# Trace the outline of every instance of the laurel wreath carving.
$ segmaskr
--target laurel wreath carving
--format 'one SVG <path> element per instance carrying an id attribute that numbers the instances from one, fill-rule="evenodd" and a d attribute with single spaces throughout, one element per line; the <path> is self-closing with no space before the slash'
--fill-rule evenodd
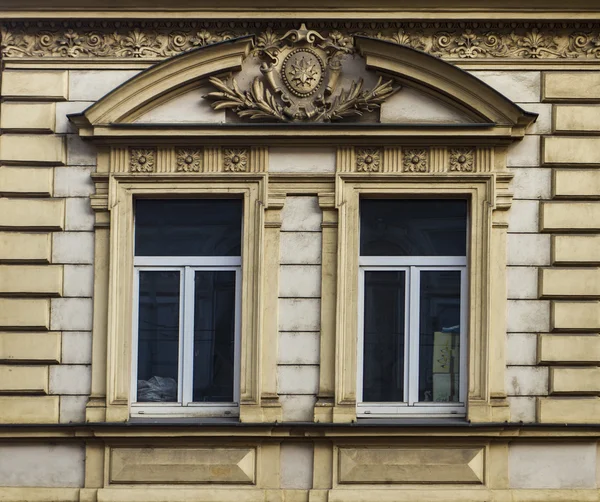
<path id="1" fill-rule="evenodd" d="M 208 94 L 204 97 L 212 101 L 214 110 L 231 109 L 241 117 L 257 120 L 277 120 L 283 122 L 290 122 L 297 121 L 299 117 L 287 114 L 285 109 L 269 89 L 267 89 L 258 77 L 254 80 L 250 90 L 242 92 L 234 78 L 227 82 L 213 76 L 208 81 L 219 90 Z M 343 90 L 329 101 L 323 100 L 317 101 L 317 111 L 313 115 L 301 118 L 309 122 L 332 122 L 373 111 L 380 107 L 381 103 L 397 91 L 400 87 L 393 87 L 393 80 L 385 81 L 380 77 L 376 85 L 370 90 L 363 90 L 363 79 L 352 82 L 348 90 Z"/>

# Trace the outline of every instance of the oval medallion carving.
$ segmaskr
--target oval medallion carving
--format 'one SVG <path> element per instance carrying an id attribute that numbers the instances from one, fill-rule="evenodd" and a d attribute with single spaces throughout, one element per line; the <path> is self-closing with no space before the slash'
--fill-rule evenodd
<path id="1" fill-rule="evenodd" d="M 294 94 L 300 97 L 304 97 L 309 96 L 318 90 L 324 76 L 324 65 L 320 57 L 313 51 L 307 48 L 300 48 L 291 52 L 285 59 L 282 66 L 282 74 L 283 80 L 287 88 Z"/>

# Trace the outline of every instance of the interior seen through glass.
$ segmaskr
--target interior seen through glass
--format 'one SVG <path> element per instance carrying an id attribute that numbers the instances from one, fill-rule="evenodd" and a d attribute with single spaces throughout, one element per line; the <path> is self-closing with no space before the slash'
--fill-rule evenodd
<path id="1" fill-rule="evenodd" d="M 363 402 L 404 402 L 404 363 L 405 341 L 405 271 L 365 271 L 365 287 L 363 375 Z"/>
<path id="2" fill-rule="evenodd" d="M 180 304 L 180 271 L 139 271 L 139 278 L 138 363 L 137 402 L 176 402 L 178 397 L 178 371 Z"/>
<path id="3" fill-rule="evenodd" d="M 461 275 L 460 271 L 420 271 L 419 377 L 419 402 L 459 402 L 460 320 L 460 307 Z"/>
<path id="4" fill-rule="evenodd" d="M 233 402 L 235 343 L 235 271 L 196 271 L 195 276 L 194 324 L 193 402 Z"/>

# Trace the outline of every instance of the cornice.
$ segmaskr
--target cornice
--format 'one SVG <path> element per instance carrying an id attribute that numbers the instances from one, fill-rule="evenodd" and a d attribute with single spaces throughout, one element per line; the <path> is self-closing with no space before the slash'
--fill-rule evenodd
<path id="1" fill-rule="evenodd" d="M 96 61 L 101 60 L 136 61 L 157 61 L 189 50 L 246 35 L 276 37 L 298 26 L 298 22 L 234 21 L 121 21 L 31 21 L 5 22 L 1 27 L 0 47 L 4 61 L 19 61 L 55 58 L 60 61 Z M 536 63 L 555 61 L 585 63 L 600 62 L 600 23 L 569 22 L 553 23 L 514 22 L 510 21 L 474 22 L 445 21 L 441 22 L 394 22 L 321 21 L 308 24 L 309 28 L 328 33 L 336 31 L 348 35 L 359 35 L 381 39 L 420 50 L 443 59 L 461 63 L 480 61 L 485 62 L 516 61 Z"/>

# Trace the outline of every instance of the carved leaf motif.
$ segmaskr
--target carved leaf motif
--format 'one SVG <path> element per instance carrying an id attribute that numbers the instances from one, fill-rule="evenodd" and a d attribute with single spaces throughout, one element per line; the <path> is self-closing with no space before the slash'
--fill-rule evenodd
<path id="1" fill-rule="evenodd" d="M 459 172 L 474 172 L 474 150 L 467 148 L 456 148 L 450 150 L 450 171 Z"/>
<path id="2" fill-rule="evenodd" d="M 155 150 L 151 149 L 130 149 L 130 172 L 153 172 L 155 169 Z"/>
<path id="3" fill-rule="evenodd" d="M 429 168 L 428 162 L 429 158 L 428 151 L 427 149 L 409 149 L 403 151 L 403 172 L 427 172 Z"/>
<path id="4" fill-rule="evenodd" d="M 356 158 L 356 165 L 357 171 L 362 172 L 376 172 L 380 171 L 381 163 L 381 154 L 380 150 L 376 149 L 362 149 L 357 151 Z"/>
<path id="5" fill-rule="evenodd" d="M 235 148 L 229 148 L 224 150 L 224 156 L 223 160 L 224 164 L 224 170 L 230 172 L 244 172 L 247 170 L 248 158 L 248 153 L 247 149 Z"/>
<path id="6" fill-rule="evenodd" d="M 181 172 L 197 172 L 201 171 L 203 163 L 203 151 L 198 149 L 179 149 L 177 152 L 176 171 Z"/>
<path id="7" fill-rule="evenodd" d="M 1 44 L 3 58 L 40 57 L 83 58 L 96 57 L 137 58 L 159 58 L 170 57 L 195 47 L 205 46 L 248 34 L 257 34 L 257 43 L 254 53 L 276 49 L 280 39 L 279 33 L 286 33 L 290 27 L 286 22 L 249 26 L 241 23 L 229 25 L 225 31 L 222 24 L 211 22 L 168 22 L 147 24 L 141 22 L 104 21 L 100 23 L 92 21 L 60 22 L 5 22 L 1 27 Z M 346 22 L 342 30 L 339 23 L 329 28 L 325 45 L 347 49 L 354 34 L 374 37 L 415 48 L 446 59 L 477 59 L 510 57 L 525 59 L 559 59 L 570 58 L 595 59 L 600 57 L 599 33 L 600 23 L 572 23 L 561 25 L 550 23 L 507 24 L 495 23 L 444 23 L 443 28 L 435 22 L 413 24 L 406 22 L 389 23 L 386 27 L 378 24 L 365 30 L 364 23 Z M 326 33 L 329 27 L 323 26 Z"/>

